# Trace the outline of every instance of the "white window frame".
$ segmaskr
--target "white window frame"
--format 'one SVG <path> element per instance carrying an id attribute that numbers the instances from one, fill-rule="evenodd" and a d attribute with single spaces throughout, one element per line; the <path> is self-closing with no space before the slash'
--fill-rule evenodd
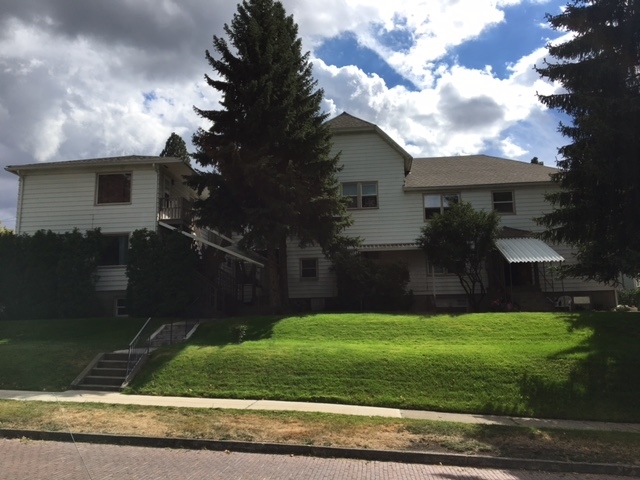
<path id="1" fill-rule="evenodd" d="M 131 171 L 127 171 L 125 172 L 110 172 L 98 173 L 96 174 L 95 197 L 95 206 L 114 205 L 127 205 L 131 204 L 133 187 L 133 175 Z M 116 175 L 121 176 L 128 176 L 129 180 L 129 197 L 127 201 L 120 202 L 100 201 L 100 177 L 114 176 Z"/>
<path id="2" fill-rule="evenodd" d="M 438 213 L 442 214 L 446 209 L 451 208 L 443 203 L 445 203 L 445 197 L 454 196 L 458 197 L 457 203 L 460 203 L 462 201 L 460 192 L 447 192 L 445 193 L 427 193 L 423 194 L 423 220 L 428 221 L 433 215 L 428 217 L 426 210 L 427 209 L 426 202 L 427 197 L 439 197 L 439 206 L 440 212 L 433 212 L 433 214 Z M 439 207 L 428 207 L 431 208 L 437 208 Z"/>
<path id="3" fill-rule="evenodd" d="M 516 213 L 515 196 L 515 192 L 512 190 L 497 190 L 491 192 L 492 206 L 493 211 L 494 211 L 501 215 L 511 215 Z M 508 201 L 502 200 L 495 201 L 495 194 L 504 194 L 509 192 L 511 195 L 511 200 Z M 496 208 L 496 204 L 503 205 L 511 205 L 511 211 L 501 211 Z"/>
<path id="4" fill-rule="evenodd" d="M 448 275 L 449 273 L 446 267 L 438 267 L 434 265 L 430 262 L 428 262 L 427 265 L 427 274 L 430 275 Z"/>
<path id="5" fill-rule="evenodd" d="M 299 275 L 301 280 L 317 280 L 319 277 L 319 265 L 318 258 L 312 257 L 314 258 L 299 258 Z M 303 265 L 304 262 L 314 262 L 313 267 Z M 314 275 L 308 275 L 304 272 L 308 272 L 313 269 Z"/>
<path id="6" fill-rule="evenodd" d="M 127 317 L 128 315 L 127 305 L 126 302 L 126 298 L 119 297 L 121 298 L 116 298 L 114 302 L 115 316 L 118 317 Z M 122 313 L 123 311 L 124 309 L 124 313 Z"/>
<path id="7" fill-rule="evenodd" d="M 379 196 L 378 181 L 361 181 L 359 182 L 343 182 L 341 185 L 341 190 L 342 196 L 346 196 L 355 199 L 355 206 L 349 206 L 348 210 L 370 210 L 379 208 Z M 363 206 L 363 198 L 368 197 L 372 197 L 373 195 L 363 193 L 363 186 L 371 186 L 371 185 L 375 186 L 375 206 Z M 356 195 L 345 195 L 344 190 L 345 186 L 356 186 Z"/>

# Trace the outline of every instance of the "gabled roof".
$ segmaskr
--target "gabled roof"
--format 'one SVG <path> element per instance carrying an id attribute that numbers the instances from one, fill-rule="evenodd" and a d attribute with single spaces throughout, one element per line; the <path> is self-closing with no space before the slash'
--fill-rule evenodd
<path id="1" fill-rule="evenodd" d="M 327 122 L 330 127 L 335 130 L 356 129 L 361 129 L 374 130 L 376 125 L 351 115 L 344 111 L 343 113 L 332 119 Z"/>
<path id="2" fill-rule="evenodd" d="M 83 167 L 96 167 L 109 166 L 116 167 L 142 165 L 161 164 L 178 164 L 182 163 L 190 169 L 192 168 L 181 159 L 176 157 L 142 156 L 133 155 L 126 156 L 75 160 L 54 162 L 44 162 L 35 164 L 9 165 L 4 169 L 18 175 L 23 171 L 34 171 L 52 169 L 61 169 Z"/>
<path id="3" fill-rule="evenodd" d="M 439 189 L 451 187 L 465 187 L 519 184 L 546 183 L 551 181 L 550 175 L 557 172 L 555 168 L 485 155 L 471 155 L 467 156 L 438 157 L 430 158 L 415 158 L 410 174 L 406 176 L 405 189 Z"/>
<path id="4" fill-rule="evenodd" d="M 348 114 L 347 111 L 326 122 L 334 135 L 356 133 L 370 132 L 378 135 L 389 145 L 396 151 L 397 151 L 404 160 L 405 175 L 411 170 L 412 166 L 413 157 L 382 130 L 376 125 Z"/>

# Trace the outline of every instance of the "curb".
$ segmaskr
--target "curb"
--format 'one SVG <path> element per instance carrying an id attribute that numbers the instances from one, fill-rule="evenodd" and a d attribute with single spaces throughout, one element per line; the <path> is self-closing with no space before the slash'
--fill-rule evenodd
<path id="1" fill-rule="evenodd" d="M 389 450 L 376 450 L 270 443 L 174 438 L 134 436 L 122 436 L 106 434 L 95 434 L 43 431 L 8 429 L 0 429 L 0 437 L 9 439 L 24 438 L 32 440 L 105 444 L 128 446 L 219 451 L 319 457 L 420 464 L 437 464 L 463 467 L 525 470 L 572 473 L 640 477 L 640 465 L 612 464 L 558 461 L 450 454 Z"/>

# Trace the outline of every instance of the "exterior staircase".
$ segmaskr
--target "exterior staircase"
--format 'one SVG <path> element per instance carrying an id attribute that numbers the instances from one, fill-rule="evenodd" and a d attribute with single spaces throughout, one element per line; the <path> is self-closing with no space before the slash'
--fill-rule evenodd
<path id="1" fill-rule="evenodd" d="M 107 353 L 100 353 L 93 360 L 71 384 L 72 389 L 103 391 L 121 391 L 126 385 L 128 375 L 132 378 L 146 360 L 148 353 L 160 347 L 182 342 L 189 338 L 199 324 L 199 320 L 187 320 L 163 325 L 151 334 L 147 334 L 143 344 L 137 344 L 134 349 L 123 350 Z M 132 357 L 135 361 L 130 364 Z M 140 337 L 140 332 L 136 337 L 136 339 Z M 133 369 L 130 375 L 129 368 Z"/>
<path id="2" fill-rule="evenodd" d="M 78 381 L 72 384 L 72 388 L 85 390 L 108 391 L 119 391 L 127 376 L 128 352 L 112 352 L 99 354 L 84 372 L 79 376 Z"/>

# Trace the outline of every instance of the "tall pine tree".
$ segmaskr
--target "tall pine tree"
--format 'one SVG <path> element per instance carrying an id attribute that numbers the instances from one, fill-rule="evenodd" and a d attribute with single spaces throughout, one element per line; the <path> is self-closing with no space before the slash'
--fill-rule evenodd
<path id="1" fill-rule="evenodd" d="M 190 159 L 189 154 L 185 143 L 182 137 L 174 132 L 172 132 L 170 136 L 166 141 L 165 146 L 160 154 L 161 157 L 174 157 L 181 158 L 185 163 L 190 164 Z"/>
<path id="2" fill-rule="evenodd" d="M 207 83 L 222 94 L 221 110 L 194 110 L 213 124 L 208 130 L 200 129 L 193 135 L 193 143 L 196 147 L 195 159 L 202 167 L 213 167 L 211 171 L 201 171 L 190 179 L 190 185 L 201 191 L 208 189 L 209 197 L 195 204 L 201 224 L 243 233 L 243 245 L 267 251 L 270 305 L 276 309 L 286 305 L 288 297 L 287 260 L 287 239 L 296 238 L 302 246 L 316 244 L 327 250 L 347 223 L 346 210 L 337 184 L 338 158 L 330 156 L 331 142 L 330 131 L 324 122 L 327 116 L 320 111 L 323 94 L 312 77 L 312 67 L 306 54 L 301 54 L 301 41 L 297 36 L 298 30 L 292 16 L 287 16 L 281 3 L 273 0 L 245 0 L 239 7 L 230 24 L 223 27 L 229 41 L 214 35 L 213 42 L 215 56 L 206 51 L 206 59 L 219 77 L 205 76 Z"/>
<path id="3" fill-rule="evenodd" d="M 576 247 L 578 264 L 566 267 L 566 273 L 602 281 L 615 281 L 621 272 L 635 276 L 640 275 L 640 0 L 573 0 L 560 15 L 546 17 L 555 30 L 574 32 L 574 36 L 563 43 L 549 46 L 549 52 L 556 60 L 537 70 L 541 75 L 565 87 L 560 93 L 538 96 L 543 104 L 568 114 L 572 119 L 571 123 L 560 123 L 559 131 L 573 142 L 558 149 L 562 159 L 558 163 L 560 170 L 555 179 L 562 189 L 548 197 L 556 209 L 539 220 L 546 228 L 546 239 L 570 244 Z"/>

